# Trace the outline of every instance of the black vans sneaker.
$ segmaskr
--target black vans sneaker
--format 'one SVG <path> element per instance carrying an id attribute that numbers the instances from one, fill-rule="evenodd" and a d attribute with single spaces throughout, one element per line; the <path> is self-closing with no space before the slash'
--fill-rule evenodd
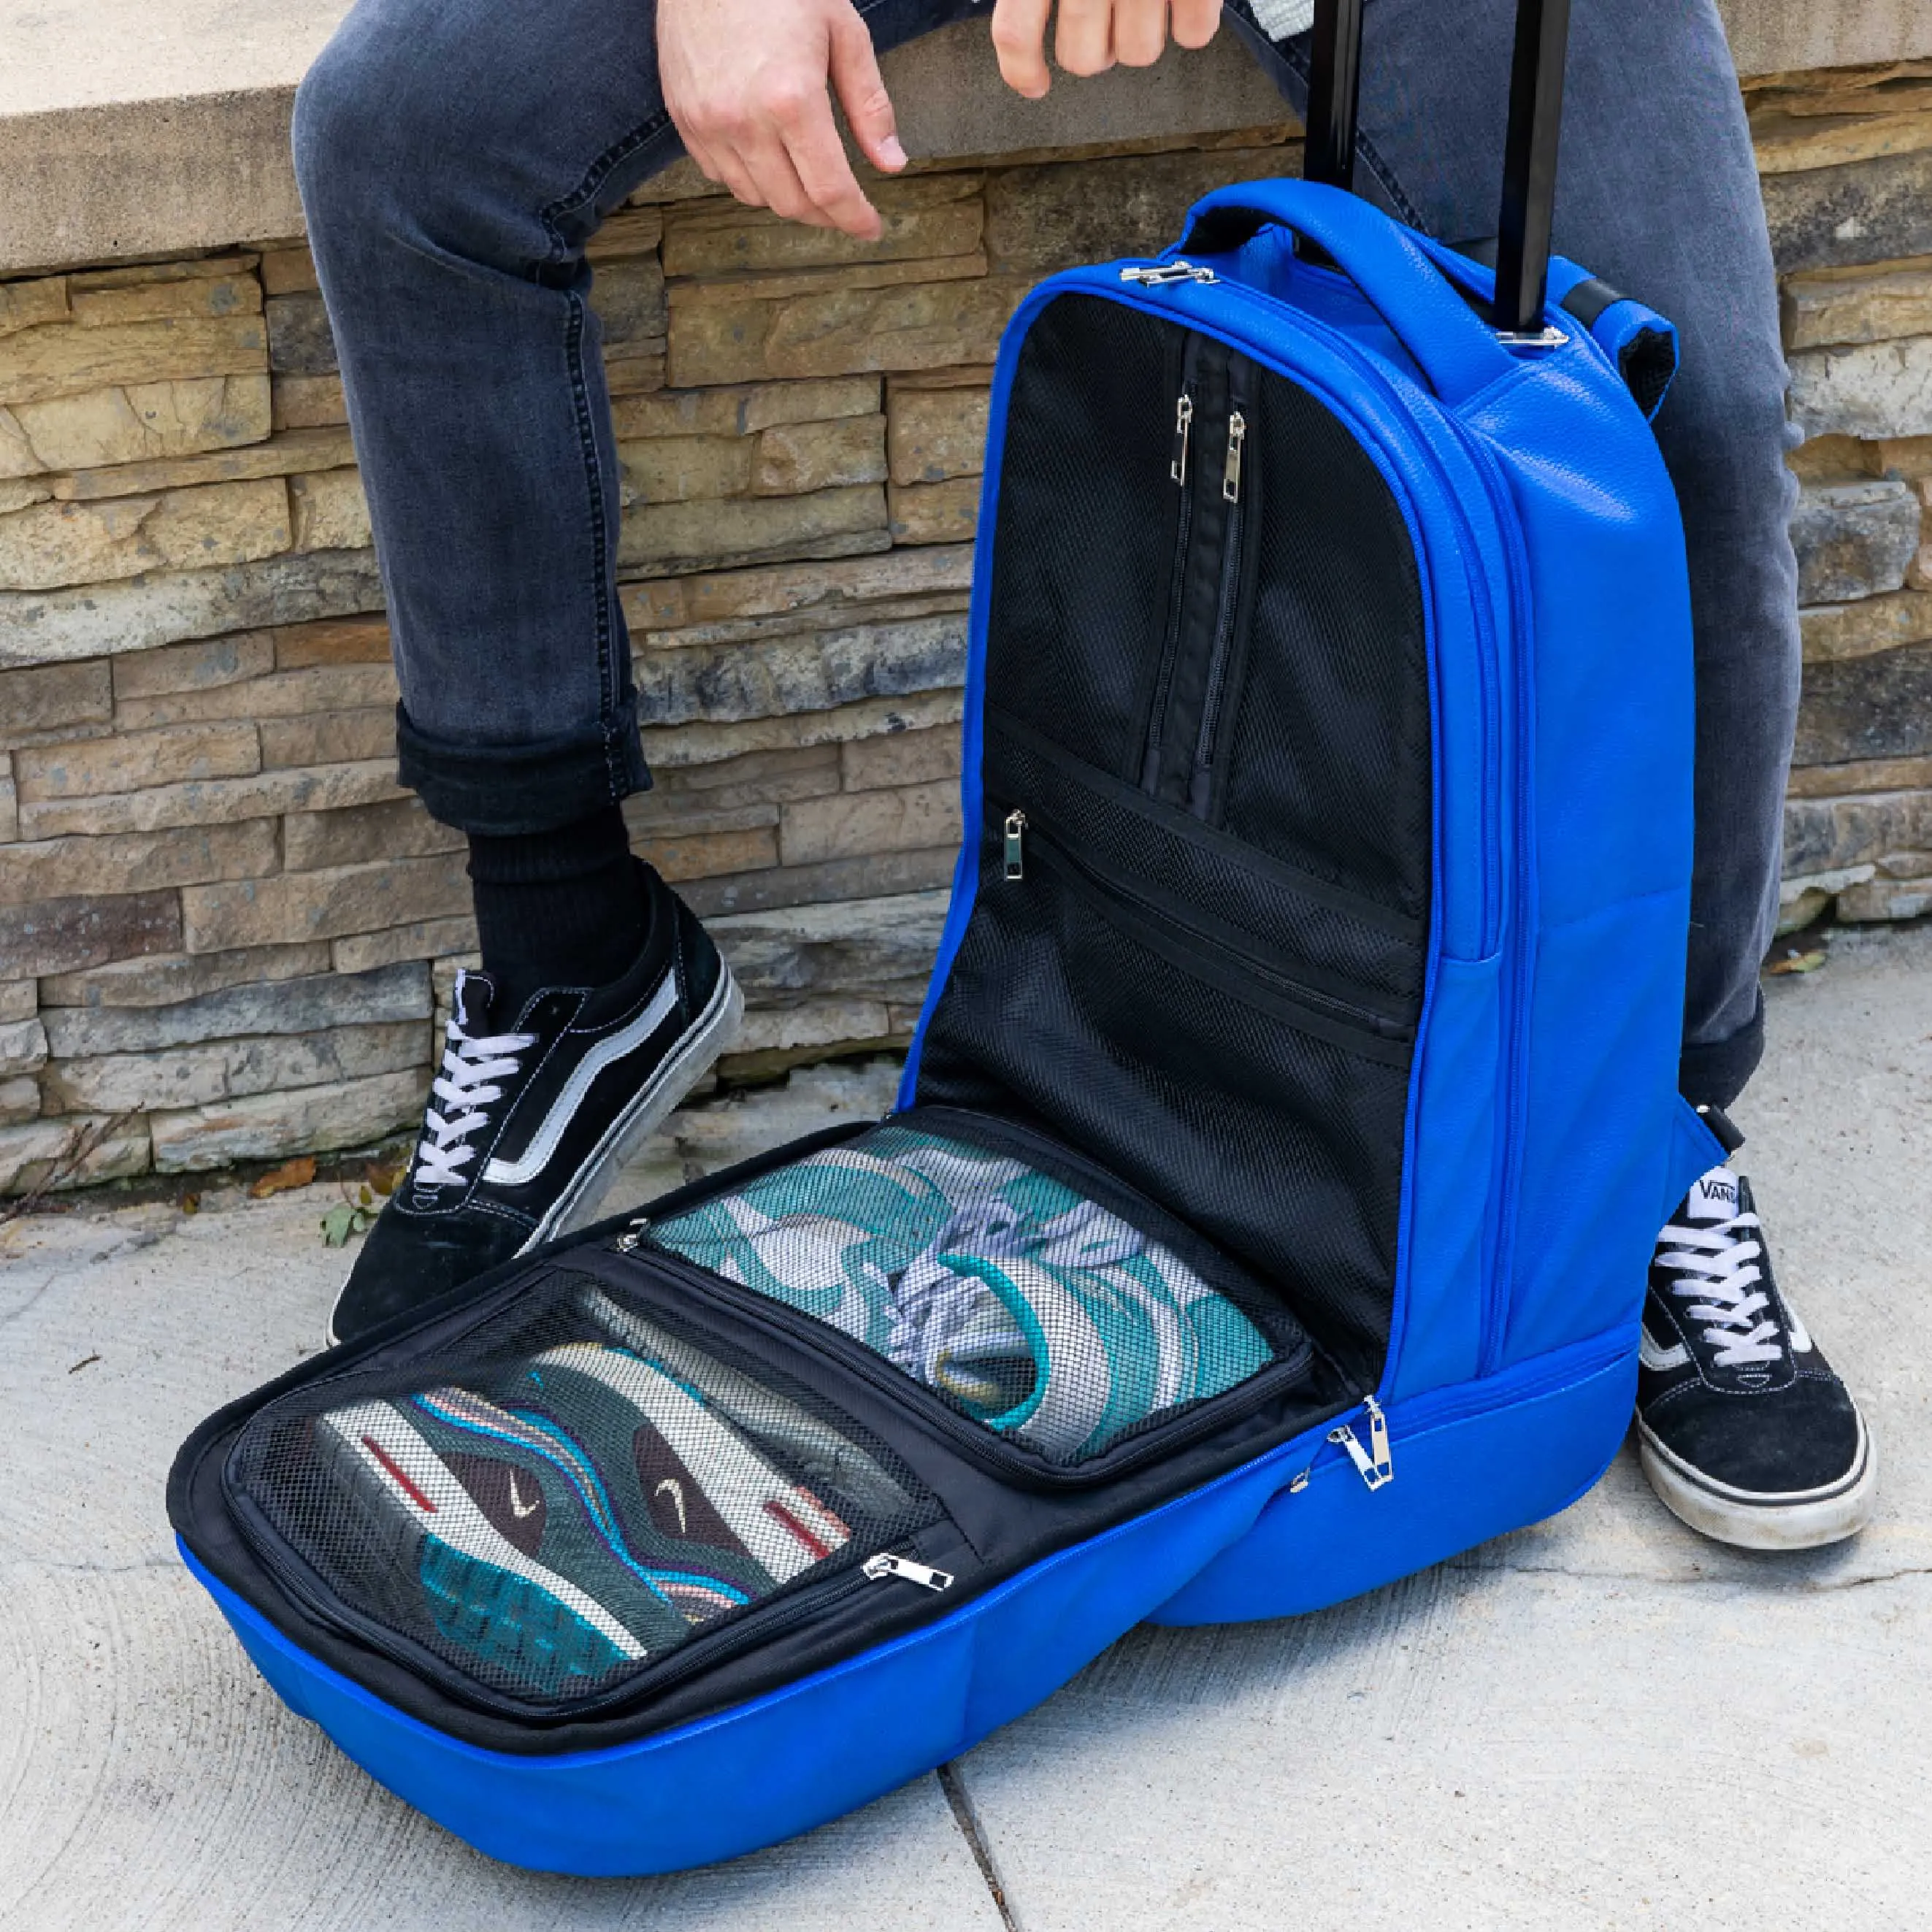
<path id="1" fill-rule="evenodd" d="M 1641 1464 L 1657 1495 L 1687 1525 L 1720 1541 L 1753 1549 L 1798 1549 L 1827 1544 L 1855 1534 L 1870 1520 L 1876 1472 L 1871 1442 L 1858 1407 L 1778 1288 L 1748 1184 L 1722 1166 L 1702 1176 L 1660 1237 L 1651 1266 L 1640 1346 L 1637 1416 Z"/>
<path id="2" fill-rule="evenodd" d="M 369 1233 L 332 1314 L 328 1341 L 346 1341 L 590 1219 L 624 1158 L 662 1121 L 736 1036 L 742 997 L 710 937 L 676 896 L 652 874 L 650 937 L 625 976 L 603 988 L 547 988 L 532 994 L 514 1015 L 496 1011 L 496 988 L 484 974 L 460 975 L 442 1065 L 410 1166 Z"/>

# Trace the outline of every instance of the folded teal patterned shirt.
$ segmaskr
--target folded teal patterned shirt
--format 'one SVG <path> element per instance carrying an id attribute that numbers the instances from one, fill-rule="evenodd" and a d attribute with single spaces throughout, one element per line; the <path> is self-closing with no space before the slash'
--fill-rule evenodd
<path id="1" fill-rule="evenodd" d="M 945 1396 L 976 1420 L 1063 1464 L 1090 1457 L 1154 1414 L 1230 1389 L 1267 1365 L 1273 1351 L 1248 1317 L 1168 1247 L 1067 1186 L 1016 1160 L 928 1132 L 891 1125 L 778 1169 L 651 1226 L 652 1242 L 838 1328 Z"/>

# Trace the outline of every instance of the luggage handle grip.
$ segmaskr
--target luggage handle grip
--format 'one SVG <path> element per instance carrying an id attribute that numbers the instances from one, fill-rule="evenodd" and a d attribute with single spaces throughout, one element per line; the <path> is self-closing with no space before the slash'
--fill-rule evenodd
<path id="1" fill-rule="evenodd" d="M 1511 372 L 1517 362 L 1417 241 L 1378 210 L 1340 188 L 1286 178 L 1236 184 L 1210 192 L 1191 208 L 1177 252 L 1192 256 L 1231 251 L 1266 227 L 1280 227 L 1318 245 L 1378 311 L 1444 402 L 1454 406 Z"/>
<path id="2" fill-rule="evenodd" d="M 1571 0 L 1517 0 L 1492 319 L 1498 330 L 1526 335 L 1541 328 L 1546 304 L 1559 130 Z M 1310 67 L 1304 175 L 1306 179 L 1352 190 L 1356 158 L 1362 42 L 1363 0 L 1316 0 Z"/>

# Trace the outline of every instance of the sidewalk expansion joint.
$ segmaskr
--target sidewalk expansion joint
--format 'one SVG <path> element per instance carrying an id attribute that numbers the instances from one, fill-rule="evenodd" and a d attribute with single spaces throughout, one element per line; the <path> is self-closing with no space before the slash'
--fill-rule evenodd
<path id="1" fill-rule="evenodd" d="M 1005 1932 L 1018 1932 L 1018 1924 L 1006 1900 L 988 1844 L 986 1840 L 962 1774 L 958 1760 L 942 1763 L 936 1774 L 956 1820 L 973 1854 Z"/>

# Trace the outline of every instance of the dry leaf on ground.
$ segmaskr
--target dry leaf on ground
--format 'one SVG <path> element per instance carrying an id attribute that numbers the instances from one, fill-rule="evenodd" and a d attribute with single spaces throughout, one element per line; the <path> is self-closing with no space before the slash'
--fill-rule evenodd
<path id="1" fill-rule="evenodd" d="M 304 1156 L 290 1160 L 260 1176 L 248 1190 L 252 1198 L 266 1198 L 281 1192 L 304 1187 L 314 1183 L 317 1162 L 313 1156 Z"/>

